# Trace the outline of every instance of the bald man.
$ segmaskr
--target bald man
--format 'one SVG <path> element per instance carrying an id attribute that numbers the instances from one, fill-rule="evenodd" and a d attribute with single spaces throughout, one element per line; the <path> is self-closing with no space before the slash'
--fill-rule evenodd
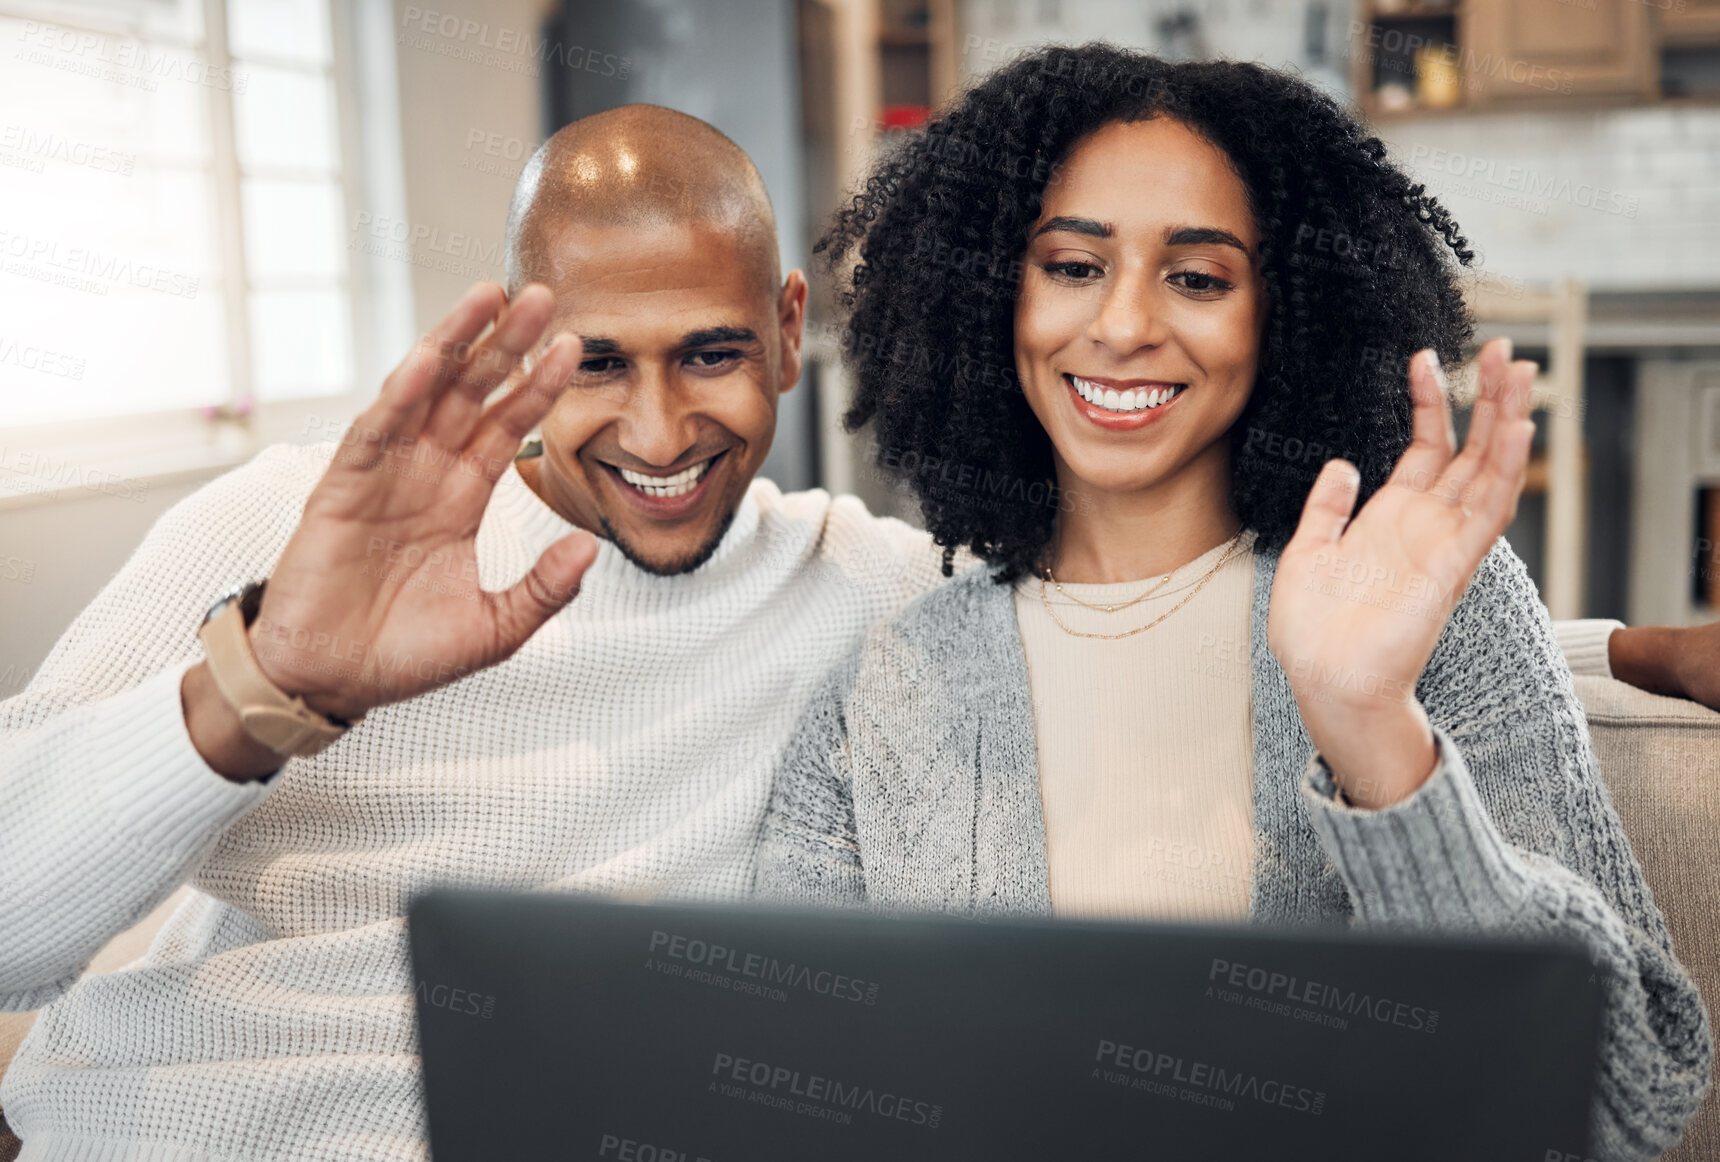
<path id="1" fill-rule="evenodd" d="M 806 281 L 779 271 L 769 199 L 745 154 L 709 126 L 669 110 L 629 106 L 560 131 L 526 167 L 509 219 L 508 289 L 478 285 L 399 367 L 341 441 L 313 449 L 274 448 L 176 506 L 62 639 L 27 690 L 0 709 L 0 1009 L 46 1008 L 0 1088 L 0 1108 L 24 1141 L 24 1159 L 422 1159 L 426 1153 L 412 1018 L 413 998 L 483 1019 L 508 1000 L 468 992 L 467 982 L 411 980 L 402 921 L 410 896 L 435 884 L 721 898 L 745 895 L 772 771 L 811 689 L 876 621 L 938 580 L 939 554 L 923 535 L 819 491 L 787 495 L 754 476 L 772 440 L 777 400 L 798 378 Z M 77 980 L 94 952 L 186 883 L 193 889 L 142 960 L 121 972 Z M 515 461 L 522 439 L 541 425 L 542 455 Z"/>
<path id="2" fill-rule="evenodd" d="M 402 363 L 340 441 L 316 448 L 275 447 L 176 506 L 65 635 L 26 692 L 0 706 L 0 1009 L 46 1008 L 0 1087 L 0 1104 L 30 1159 L 422 1159 L 426 1154 L 413 1021 L 414 995 L 482 1018 L 507 1000 L 463 992 L 464 982 L 411 980 L 402 919 L 411 896 L 436 884 L 729 899 L 746 894 L 772 770 L 811 688 L 875 622 L 939 578 L 939 556 L 922 534 L 819 491 L 787 495 L 755 475 L 772 441 L 778 398 L 798 379 L 806 280 L 780 273 L 770 203 L 749 159 L 711 126 L 663 108 L 630 107 L 586 119 L 558 132 L 524 171 L 509 222 L 508 288 L 478 285 Z M 120 973 L 77 978 L 95 951 L 188 883 L 192 889 L 143 960 Z M 542 455 L 514 461 L 523 438 L 541 426 Z"/>

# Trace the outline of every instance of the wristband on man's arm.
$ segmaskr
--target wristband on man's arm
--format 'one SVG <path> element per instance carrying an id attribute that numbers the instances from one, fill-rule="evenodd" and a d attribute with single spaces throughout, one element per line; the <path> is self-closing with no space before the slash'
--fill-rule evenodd
<path id="1" fill-rule="evenodd" d="M 262 670 L 252 650 L 248 630 L 257 615 L 266 582 L 256 582 L 223 596 L 210 610 L 198 634 L 205 648 L 207 668 L 214 686 L 232 710 L 248 737 L 283 760 L 316 754 L 344 735 L 357 720 L 351 722 L 316 713 L 300 697 L 289 695 L 274 684 Z"/>

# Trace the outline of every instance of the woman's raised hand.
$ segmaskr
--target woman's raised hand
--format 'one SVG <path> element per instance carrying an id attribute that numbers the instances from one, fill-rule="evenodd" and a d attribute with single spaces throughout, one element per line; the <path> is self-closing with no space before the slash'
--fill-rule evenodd
<path id="1" fill-rule="evenodd" d="M 1433 771 L 1436 758 L 1431 730 L 1413 691 L 1445 625 L 1479 564 L 1515 515 L 1535 424 L 1529 417 L 1535 363 L 1511 360 L 1508 340 L 1493 340 L 1479 352 L 1480 387 L 1464 448 L 1457 452 L 1444 376 L 1431 349 L 1412 358 L 1409 377 L 1414 408 L 1413 440 L 1382 487 L 1355 513 L 1359 472 L 1347 461 L 1328 461 L 1310 491 L 1297 530 L 1280 557 L 1269 609 L 1268 636 L 1271 649 L 1289 678 L 1308 733 L 1350 800 L 1360 807 L 1383 807 L 1409 796 Z"/>

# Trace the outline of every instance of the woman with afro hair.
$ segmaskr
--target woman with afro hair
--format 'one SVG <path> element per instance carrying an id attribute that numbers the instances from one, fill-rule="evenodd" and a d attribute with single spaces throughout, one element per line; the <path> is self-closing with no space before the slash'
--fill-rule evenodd
<path id="1" fill-rule="evenodd" d="M 1501 535 L 1517 507 L 1532 434 L 1528 397 L 1535 370 L 1497 339 L 1478 353 L 1479 393 L 1462 449 L 1455 442 L 1443 367 L 1459 363 L 1472 333 L 1456 274 L 1473 256 L 1451 218 L 1336 104 L 1297 78 L 1245 63 L 1172 63 L 1106 46 L 1046 49 L 996 72 L 880 163 L 820 246 L 834 265 L 850 261 L 845 349 L 857 383 L 848 426 L 872 425 L 881 463 L 911 486 L 951 573 L 958 550 L 979 560 L 873 632 L 809 704 L 776 780 L 758 873 L 760 894 L 825 904 L 1131 918 L 1350 923 L 1572 939 L 1604 967 L 1608 1005 L 1592 1131 L 1596 1157 L 1647 1160 L 1676 1142 L 1706 1090 L 1713 1047 L 1707 1020 L 1600 780 L 1581 709 L 1532 581 Z"/>

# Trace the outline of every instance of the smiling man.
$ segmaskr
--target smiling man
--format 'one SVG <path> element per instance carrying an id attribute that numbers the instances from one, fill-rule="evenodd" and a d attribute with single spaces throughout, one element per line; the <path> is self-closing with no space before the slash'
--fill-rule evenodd
<path id="1" fill-rule="evenodd" d="M 270 450 L 176 506 L 68 632 L 25 692 L 0 708 L 0 1010 L 45 1007 L 0 1090 L 26 1159 L 420 1159 L 426 1155 L 412 1012 L 414 989 L 462 983 L 411 981 L 402 919 L 411 896 L 433 884 L 733 898 L 748 891 L 771 774 L 809 692 L 872 623 L 938 579 L 940 556 L 922 534 L 819 491 L 786 495 L 755 475 L 772 441 L 778 400 L 798 379 L 806 280 L 780 274 L 770 204 L 750 160 L 711 126 L 665 109 L 629 106 L 567 126 L 530 163 L 509 218 L 509 288 L 477 286 L 404 362 L 338 444 Z M 142 961 L 121 973 L 77 979 L 92 954 L 187 882 L 195 888 Z M 532 429 L 541 428 L 542 455 L 514 461 Z"/>
<path id="2" fill-rule="evenodd" d="M 536 281 L 551 288 L 558 307 L 545 335 L 574 327 L 584 346 L 577 390 L 566 395 L 543 423 L 543 456 L 522 461 L 520 475 L 549 506 L 578 526 L 600 532 L 635 566 L 659 576 L 692 571 L 714 554 L 772 444 L 778 396 L 797 379 L 806 283 L 799 271 L 781 278 L 770 202 L 755 170 L 733 143 L 711 131 L 676 133 L 685 118 L 641 106 L 578 121 L 552 138 L 524 169 L 509 217 L 509 292 Z M 655 146 L 640 148 L 635 133 Z"/>

